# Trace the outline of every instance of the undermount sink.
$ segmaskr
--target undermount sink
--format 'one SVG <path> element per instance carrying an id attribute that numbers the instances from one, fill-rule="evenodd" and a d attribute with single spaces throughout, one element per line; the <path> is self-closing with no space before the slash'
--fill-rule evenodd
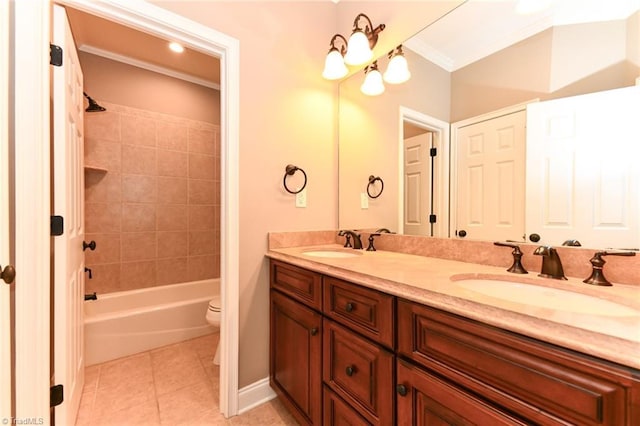
<path id="1" fill-rule="evenodd" d="M 454 281 L 455 285 L 486 296 L 520 304 L 545 308 L 561 311 L 582 314 L 619 317 L 640 316 L 640 311 L 621 304 L 589 295 L 553 288 L 523 283 L 490 279 L 465 279 L 458 281 Z"/>
<path id="2" fill-rule="evenodd" d="M 362 254 L 360 251 L 352 250 L 346 251 L 348 250 L 313 250 L 309 251 L 306 251 L 301 254 L 312 257 L 327 258 L 352 258 L 360 256 Z"/>

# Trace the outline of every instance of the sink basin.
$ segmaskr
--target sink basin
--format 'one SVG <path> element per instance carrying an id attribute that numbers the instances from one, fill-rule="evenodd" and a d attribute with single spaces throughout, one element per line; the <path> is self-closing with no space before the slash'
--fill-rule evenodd
<path id="1" fill-rule="evenodd" d="M 352 258 L 360 256 L 362 253 L 358 251 L 354 250 L 314 250 L 310 251 L 306 251 L 301 254 L 312 257 L 327 258 Z"/>
<path id="2" fill-rule="evenodd" d="M 488 279 L 467 279 L 453 282 L 458 286 L 471 291 L 495 298 L 515 303 L 567 312 L 592 315 L 623 317 L 640 316 L 640 312 L 636 309 L 607 300 L 592 296 L 554 288 L 514 282 Z"/>

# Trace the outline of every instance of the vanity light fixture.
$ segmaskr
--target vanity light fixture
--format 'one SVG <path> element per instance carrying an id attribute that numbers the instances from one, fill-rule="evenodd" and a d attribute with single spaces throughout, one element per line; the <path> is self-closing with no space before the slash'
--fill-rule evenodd
<path id="1" fill-rule="evenodd" d="M 379 95 L 383 93 L 385 89 L 382 76 L 378 68 L 377 61 L 374 61 L 373 63 L 365 68 L 365 79 L 361 87 L 361 91 L 366 95 L 371 96 L 375 96 Z"/>
<path id="2" fill-rule="evenodd" d="M 384 74 L 384 81 L 391 84 L 400 84 L 405 82 L 410 78 L 411 74 L 408 68 L 407 61 L 402 50 L 402 45 L 400 45 L 394 50 L 388 53 L 389 61 L 387 68 Z"/>
<path id="3" fill-rule="evenodd" d="M 348 41 L 341 35 L 336 33 L 331 40 L 330 48 L 325 61 L 325 67 L 323 73 L 323 77 L 330 80 L 342 78 L 348 73 L 345 63 L 354 66 L 365 64 L 373 58 L 373 49 L 377 43 L 379 33 L 384 30 L 385 25 L 381 24 L 374 28 L 373 25 L 367 15 L 361 13 L 356 16 L 353 26 L 353 31 Z M 339 49 L 335 46 L 338 40 L 343 41 L 343 46 Z M 365 21 L 363 27 L 361 27 L 361 20 Z"/>
<path id="4" fill-rule="evenodd" d="M 330 45 L 330 49 L 325 61 L 325 66 L 322 75 L 325 79 L 332 80 L 339 79 L 347 75 L 348 71 L 343 58 L 346 52 L 347 40 L 341 35 L 336 33 L 331 40 Z M 336 41 L 342 40 L 342 45 L 339 51 L 336 45 Z"/>

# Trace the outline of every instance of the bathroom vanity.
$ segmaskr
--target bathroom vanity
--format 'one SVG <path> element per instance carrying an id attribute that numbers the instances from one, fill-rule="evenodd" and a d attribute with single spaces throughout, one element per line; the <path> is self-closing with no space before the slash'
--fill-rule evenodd
<path id="1" fill-rule="evenodd" d="M 630 286 L 617 286 L 617 290 L 602 294 L 600 289 L 585 288 L 585 297 L 602 296 L 609 313 L 598 312 L 594 301 L 595 316 L 588 313 L 592 305 L 582 303 L 582 308 L 532 306 L 532 301 L 513 301 L 469 290 L 462 281 L 489 278 L 517 287 L 524 284 L 509 281 L 512 276 L 500 268 L 390 252 L 367 252 L 341 249 L 334 245 L 318 248 L 299 247 L 269 250 L 271 298 L 270 382 L 277 395 L 301 424 L 402 425 L 426 424 L 477 425 L 522 424 L 627 425 L 640 424 L 640 308 L 637 289 Z M 577 280 L 557 284 L 532 275 L 521 279 L 533 286 L 540 285 L 551 291 L 559 284 L 570 290 L 582 290 Z"/>

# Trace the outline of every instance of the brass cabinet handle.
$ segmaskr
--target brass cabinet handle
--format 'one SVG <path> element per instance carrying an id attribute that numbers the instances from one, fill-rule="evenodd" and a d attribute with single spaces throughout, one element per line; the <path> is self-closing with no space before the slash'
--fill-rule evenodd
<path id="1" fill-rule="evenodd" d="M 1 266 L 0 267 L 0 278 L 7 284 L 11 284 L 15 279 L 16 273 L 15 268 L 11 265 L 6 265 L 3 270 Z"/>
<path id="2" fill-rule="evenodd" d="M 311 329 L 310 332 L 311 335 L 314 336 L 318 334 L 318 329 L 319 328 L 315 327 Z"/>
<path id="3" fill-rule="evenodd" d="M 350 365 L 346 367 L 345 371 L 347 375 L 347 376 L 351 377 L 356 372 L 355 367 L 354 367 Z"/>
<path id="4" fill-rule="evenodd" d="M 354 309 L 354 304 L 350 302 L 346 304 L 345 308 L 346 312 L 352 312 Z"/>
<path id="5" fill-rule="evenodd" d="M 408 392 L 407 388 L 406 386 L 402 384 L 399 384 L 396 386 L 396 390 L 398 394 L 402 396 L 406 396 Z"/>

